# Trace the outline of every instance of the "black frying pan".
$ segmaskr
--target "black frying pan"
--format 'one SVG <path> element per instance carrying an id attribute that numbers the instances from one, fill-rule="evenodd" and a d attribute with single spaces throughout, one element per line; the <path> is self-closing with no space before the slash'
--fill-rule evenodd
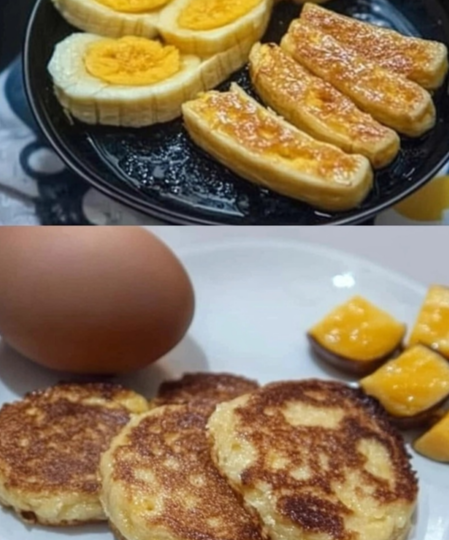
<path id="1" fill-rule="evenodd" d="M 149 215 L 175 224 L 284 225 L 349 224 L 365 221 L 409 195 L 432 178 L 449 157 L 449 113 L 448 80 L 435 96 L 438 118 L 436 128 L 419 140 L 403 140 L 401 153 L 392 165 L 376 174 L 374 190 L 361 206 L 348 212 L 328 213 L 318 211 L 310 206 L 259 188 L 241 179 L 215 162 L 192 144 L 180 120 L 139 130 L 104 127 L 90 127 L 77 122 L 71 126 L 53 94 L 52 84 L 46 68 L 56 43 L 77 30 L 67 24 L 57 12 L 49 0 L 38 0 L 30 20 L 25 45 L 24 68 L 28 98 L 39 125 L 63 160 L 83 178 L 104 193 L 122 203 Z M 449 43 L 449 2 L 445 0 L 334 0 L 326 4 L 329 8 L 373 22 L 395 28 L 405 34 L 416 35 Z M 270 27 L 263 41 L 279 41 L 292 19 L 298 16 L 300 7 L 286 1 L 275 8 Z M 246 69 L 242 69 L 231 78 L 249 91 L 250 86 Z M 221 86 L 226 90 L 229 81 Z"/>

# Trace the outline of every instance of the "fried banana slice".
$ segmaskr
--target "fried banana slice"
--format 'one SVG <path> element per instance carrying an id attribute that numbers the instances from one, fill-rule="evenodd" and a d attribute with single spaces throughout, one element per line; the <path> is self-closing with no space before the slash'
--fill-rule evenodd
<path id="1" fill-rule="evenodd" d="M 250 74 L 255 89 L 264 102 L 291 123 L 318 139 L 335 145 L 347 152 L 365 155 L 376 169 L 389 165 L 398 153 L 400 148 L 400 140 L 396 132 L 380 124 L 369 115 L 359 110 L 352 101 L 337 90 L 330 84 L 315 76 L 295 61 L 278 46 L 274 44 L 256 44 L 251 51 L 250 60 Z"/>
<path id="2" fill-rule="evenodd" d="M 434 127 L 436 119 L 436 111 L 430 94 L 417 84 L 396 73 L 385 69 L 375 62 L 365 59 L 348 47 L 341 44 L 331 36 L 322 32 L 301 19 L 296 19 L 291 25 L 288 32 L 282 40 L 281 47 L 302 65 L 334 86 L 353 100 L 361 109 L 370 114 L 377 120 L 404 135 L 417 138 Z"/>
<path id="3" fill-rule="evenodd" d="M 361 155 L 348 155 L 338 148 L 315 140 L 260 105 L 243 91 L 238 85 L 233 84 L 230 91 L 222 93 L 214 91 L 203 94 L 197 99 L 183 104 L 183 115 L 187 130 L 198 146 L 245 179 L 287 196 L 298 199 L 326 210 L 345 210 L 355 207 L 365 198 L 372 186 L 373 173 L 368 160 Z"/>
<path id="4" fill-rule="evenodd" d="M 307 2 L 302 10 L 301 19 L 325 33 L 330 35 L 344 45 L 350 47 L 363 57 L 376 62 L 382 67 L 403 75 L 427 89 L 435 89 L 441 86 L 448 71 L 448 53 L 447 48 L 444 44 L 434 41 L 405 36 L 395 31 L 383 28 L 342 15 Z"/>

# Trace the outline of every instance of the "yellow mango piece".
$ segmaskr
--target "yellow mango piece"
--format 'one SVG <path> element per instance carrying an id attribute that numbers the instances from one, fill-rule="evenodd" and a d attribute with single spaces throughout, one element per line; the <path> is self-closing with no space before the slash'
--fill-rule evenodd
<path id="1" fill-rule="evenodd" d="M 436 405 L 449 396 L 449 362 L 435 352 L 421 345 L 417 345 L 403 352 L 399 357 L 388 362 L 372 374 L 361 380 L 360 384 L 366 393 L 378 399 L 391 415 L 399 417 L 412 417 Z"/>
<path id="2" fill-rule="evenodd" d="M 449 288 L 441 286 L 435 285 L 430 287 L 427 294 L 410 337 L 409 343 L 411 346 L 419 343 L 429 346 L 444 356 L 449 358 Z"/>
<path id="3" fill-rule="evenodd" d="M 357 296 L 335 309 L 309 331 L 309 335 L 315 339 L 318 343 L 329 351 L 341 357 L 355 361 L 366 362 L 382 358 L 394 352 L 401 343 L 407 328 L 386 312 L 377 307 L 362 297 Z"/>
<path id="4" fill-rule="evenodd" d="M 449 462 L 449 413 L 448 413 L 428 431 L 415 441 L 413 445 L 416 451 L 425 456 L 436 461 L 445 462 Z"/>
<path id="5" fill-rule="evenodd" d="M 178 73 L 181 67 L 180 53 L 174 46 L 166 46 L 157 41 L 135 37 L 124 37 L 119 39 L 106 39 L 95 43 L 89 47 L 84 59 L 86 69 L 90 75 L 110 84 L 130 86 L 147 86 L 167 79 Z"/>
<path id="6" fill-rule="evenodd" d="M 395 206 L 396 211 L 405 218 L 418 221 L 425 222 L 442 221 L 445 211 L 449 210 L 449 176 L 445 176 L 433 180 L 418 191 Z"/>
<path id="7" fill-rule="evenodd" d="M 199 31 L 211 30 L 223 27 L 238 20 L 260 4 L 261 0 L 192 0 L 181 12 L 178 18 L 178 26 L 184 29 Z"/>
<path id="8" fill-rule="evenodd" d="M 169 0 L 93 0 L 105 6 L 110 8 L 115 11 L 125 13 L 145 13 L 153 11 L 167 4 Z"/>

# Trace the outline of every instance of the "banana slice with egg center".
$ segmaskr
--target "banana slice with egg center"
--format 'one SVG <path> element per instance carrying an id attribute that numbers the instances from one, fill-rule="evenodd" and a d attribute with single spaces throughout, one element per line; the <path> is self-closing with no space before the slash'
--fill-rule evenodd
<path id="1" fill-rule="evenodd" d="M 51 0 L 56 8 L 67 21 L 73 26 L 88 33 L 109 37 L 140 36 L 151 38 L 157 36 L 157 26 L 160 12 L 170 0 Z"/>
<path id="2" fill-rule="evenodd" d="M 169 0 L 96 0 L 97 2 L 114 10 L 119 12 L 126 13 L 145 13 L 150 12 L 163 6 L 167 4 Z"/>
<path id="3" fill-rule="evenodd" d="M 183 52 L 205 56 L 224 51 L 252 38 L 253 44 L 261 39 L 268 25 L 273 5 L 273 0 L 211 0 L 174 0 L 161 11 L 157 29 L 166 42 L 175 45 Z"/>
<path id="4" fill-rule="evenodd" d="M 246 41 L 229 50 L 205 59 L 190 55 L 183 55 L 176 47 L 152 40 L 130 36 L 114 40 L 95 35 L 78 33 L 74 34 L 58 44 L 49 65 L 49 71 L 53 79 L 56 96 L 68 114 L 85 123 L 132 127 L 141 127 L 172 120 L 181 115 L 181 107 L 184 102 L 194 97 L 200 92 L 210 89 L 224 81 L 231 73 L 244 65 L 248 56 L 252 41 Z"/>

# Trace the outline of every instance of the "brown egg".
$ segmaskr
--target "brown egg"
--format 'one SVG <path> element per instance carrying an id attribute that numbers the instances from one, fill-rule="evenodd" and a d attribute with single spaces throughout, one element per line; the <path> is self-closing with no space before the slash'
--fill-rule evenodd
<path id="1" fill-rule="evenodd" d="M 22 228 L 4 227 L 0 229 L 0 334 L 7 343 L 32 360 L 50 368 L 78 373 L 97 374 L 108 374 L 132 371 L 143 367 L 157 360 L 172 349 L 185 335 L 193 318 L 194 308 L 194 292 L 187 273 L 177 258 L 161 241 L 143 229 L 127 227 L 47 227 Z"/>

